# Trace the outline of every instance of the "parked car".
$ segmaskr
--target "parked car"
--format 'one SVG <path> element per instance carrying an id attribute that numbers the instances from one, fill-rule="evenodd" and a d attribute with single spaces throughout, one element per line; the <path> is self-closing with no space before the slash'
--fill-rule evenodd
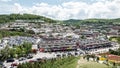
<path id="1" fill-rule="evenodd" d="M 8 62 L 12 62 L 16 61 L 12 58 L 6 60 L 7 64 Z"/>
<path id="2" fill-rule="evenodd" d="M 2 61 L 0 61 L 0 68 L 2 68 L 4 66 Z"/>
<path id="3" fill-rule="evenodd" d="M 33 58 L 33 57 L 30 53 L 27 57 L 27 59 L 29 59 Z"/>
<path id="4" fill-rule="evenodd" d="M 40 58 L 35 59 L 39 62 L 43 60 Z"/>
<path id="5" fill-rule="evenodd" d="M 33 63 L 31 62 L 36 62 L 36 60 L 31 60 L 28 62 Z"/>
<path id="6" fill-rule="evenodd" d="M 69 56 L 73 55 L 71 53 L 67 53 L 68 57 Z"/>
<path id="7" fill-rule="evenodd" d="M 33 56 L 27 56 L 27 59 L 29 59 L 33 58 Z"/>
<path id="8" fill-rule="evenodd" d="M 0 61 L 0 65 L 3 65 L 3 63 L 4 62 Z"/>
<path id="9" fill-rule="evenodd" d="M 18 64 L 16 63 L 12 63 L 11 66 L 18 66 Z"/>
<path id="10" fill-rule="evenodd" d="M 76 53 L 75 51 L 75 55 L 78 55 L 77 51 Z"/>
<path id="11" fill-rule="evenodd" d="M 11 68 L 15 68 L 12 66 L 8 67 Z"/>
<path id="12" fill-rule="evenodd" d="M 61 55 L 59 54 L 55 55 L 58 57 L 61 57 Z"/>
<path id="13" fill-rule="evenodd" d="M 24 57 L 22 57 L 17 60 L 21 61 L 26 60 L 26 58 Z"/>
<path id="14" fill-rule="evenodd" d="M 62 57 L 65 57 L 66 55 L 67 54 L 62 54 Z"/>

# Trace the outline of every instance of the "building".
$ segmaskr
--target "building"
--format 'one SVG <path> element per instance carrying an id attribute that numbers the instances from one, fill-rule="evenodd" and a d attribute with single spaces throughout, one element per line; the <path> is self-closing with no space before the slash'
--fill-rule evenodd
<path id="1" fill-rule="evenodd" d="M 64 51 L 76 51 L 77 49 L 75 42 L 73 41 L 63 39 L 49 38 L 41 38 L 43 39 L 39 42 L 38 47 L 41 52 L 51 52 Z"/>

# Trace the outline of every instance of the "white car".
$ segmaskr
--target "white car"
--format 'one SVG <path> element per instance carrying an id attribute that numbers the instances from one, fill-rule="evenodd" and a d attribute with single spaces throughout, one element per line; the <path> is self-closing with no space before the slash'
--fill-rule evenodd
<path id="1" fill-rule="evenodd" d="M 17 60 L 21 61 L 26 60 L 26 58 L 24 57 L 22 57 Z"/>

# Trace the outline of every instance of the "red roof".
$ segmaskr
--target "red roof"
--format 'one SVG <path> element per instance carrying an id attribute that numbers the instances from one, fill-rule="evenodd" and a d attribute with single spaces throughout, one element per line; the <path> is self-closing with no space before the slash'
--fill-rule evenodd
<path id="1" fill-rule="evenodd" d="M 119 62 L 120 62 L 120 56 L 114 55 L 108 55 L 108 60 L 113 60 Z"/>

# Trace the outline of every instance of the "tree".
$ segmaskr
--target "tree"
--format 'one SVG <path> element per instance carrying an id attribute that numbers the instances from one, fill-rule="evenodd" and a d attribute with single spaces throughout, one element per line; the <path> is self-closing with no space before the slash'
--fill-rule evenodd
<path id="1" fill-rule="evenodd" d="M 9 50 L 10 50 L 8 46 L 7 45 L 4 49 L 0 50 L 0 55 L 1 53 L 0 60 L 4 60 L 8 58 L 10 54 L 9 55 Z"/>
<path id="2" fill-rule="evenodd" d="M 90 55 L 87 55 L 86 57 L 87 61 L 89 61 Z"/>
<path id="3" fill-rule="evenodd" d="M 35 34 L 36 33 L 32 30 L 27 30 L 26 32 L 31 34 Z"/>
<path id="4" fill-rule="evenodd" d="M 99 57 L 97 57 L 96 61 L 99 62 Z"/>
<path id="5" fill-rule="evenodd" d="M 25 47 L 26 54 L 30 53 L 32 49 L 32 43 L 24 42 L 23 47 L 24 49 Z"/>
<path id="6" fill-rule="evenodd" d="M 85 36 L 83 35 L 82 34 L 81 39 L 85 39 Z"/>
<path id="7" fill-rule="evenodd" d="M 76 25 L 76 29 L 80 29 L 80 25 Z"/>
<path id="8" fill-rule="evenodd" d="M 17 46 L 16 51 L 17 57 L 20 57 L 21 55 L 22 50 L 18 47 Z"/>
<path id="9" fill-rule="evenodd" d="M 16 53 L 14 48 L 11 48 L 9 51 L 10 56 L 11 58 L 15 57 L 15 55 Z"/>

